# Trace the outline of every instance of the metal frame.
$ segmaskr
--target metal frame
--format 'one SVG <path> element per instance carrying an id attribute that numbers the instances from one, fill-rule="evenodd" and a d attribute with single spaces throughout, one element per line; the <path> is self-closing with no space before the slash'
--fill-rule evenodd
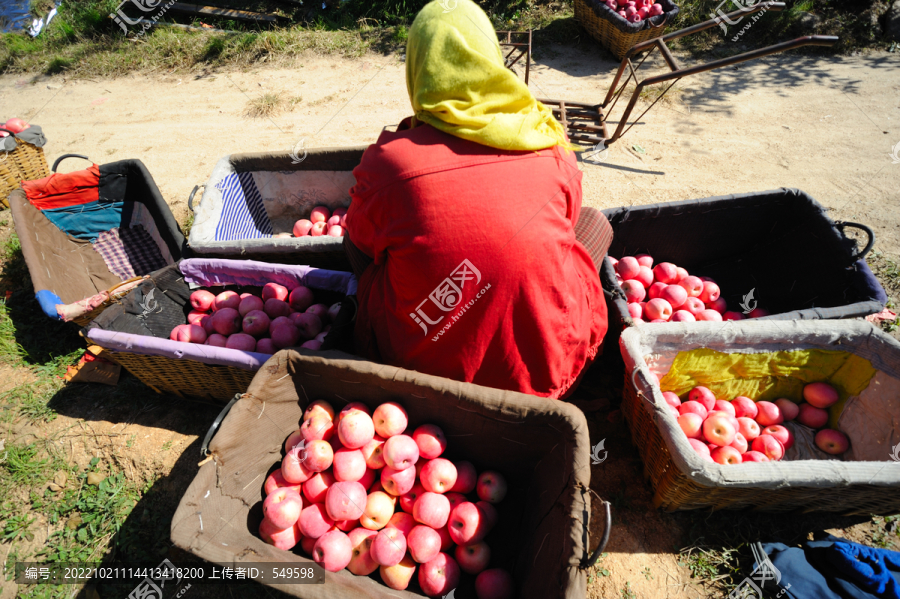
<path id="1" fill-rule="evenodd" d="M 510 69 L 524 57 L 525 59 L 525 71 L 524 80 L 527 86 L 529 79 L 531 58 L 532 36 L 532 30 L 526 31 L 497 31 L 498 39 L 501 47 L 507 47 L 511 49 L 504 57 L 505 66 Z"/>
<path id="2" fill-rule="evenodd" d="M 602 104 L 590 104 L 552 99 L 538 99 L 552 109 L 554 115 L 566 129 L 572 141 L 607 147 L 622 137 L 683 77 L 720 68 L 807 45 L 832 46 L 839 40 L 834 36 L 807 36 L 700 65 L 684 68 L 672 54 L 666 43 L 716 26 L 722 21 L 732 22 L 731 19 L 752 14 L 763 10 L 780 11 L 786 6 L 783 2 L 766 1 L 747 9 L 740 9 L 708 21 L 636 44 L 626 54 Z M 639 80 L 637 71 L 652 53 L 654 49 L 658 49 L 671 72 Z M 637 102 L 645 87 L 671 82 L 665 89 L 638 117 L 629 122 Z M 635 88 L 613 134 L 609 134 L 607 124 L 611 112 L 633 78 Z M 632 57 L 646 51 L 645 55 L 635 67 Z M 628 74 L 623 84 L 619 85 L 627 68 Z"/>

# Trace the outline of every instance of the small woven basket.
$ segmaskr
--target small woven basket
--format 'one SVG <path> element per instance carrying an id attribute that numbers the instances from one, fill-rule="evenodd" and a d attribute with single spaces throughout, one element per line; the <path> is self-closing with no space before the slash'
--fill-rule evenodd
<path id="1" fill-rule="evenodd" d="M 18 188 L 23 180 L 32 180 L 41 179 L 50 175 L 50 170 L 42 148 L 16 138 L 17 148 L 11 152 L 0 155 L 0 203 L 5 207 L 9 206 L 7 198 L 12 191 Z M 12 135 L 13 133 L 0 127 L 0 131 L 6 131 Z"/>
<path id="2" fill-rule="evenodd" d="M 669 0 L 658 0 L 665 13 L 636 23 L 630 23 L 599 0 L 575 0 L 574 5 L 575 19 L 596 39 L 620 60 L 634 45 L 662 35 L 667 24 L 674 20 L 680 10 Z"/>

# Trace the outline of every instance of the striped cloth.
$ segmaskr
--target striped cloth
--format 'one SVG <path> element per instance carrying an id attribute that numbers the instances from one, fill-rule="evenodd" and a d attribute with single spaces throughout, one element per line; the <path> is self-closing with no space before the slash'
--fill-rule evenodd
<path id="1" fill-rule="evenodd" d="M 122 241 L 119 236 L 119 228 L 114 228 L 110 230 L 100 233 L 92 246 L 95 251 L 100 254 L 110 272 L 114 274 L 124 281 L 135 276 L 134 271 L 130 262 Z"/>
<path id="2" fill-rule="evenodd" d="M 222 210 L 215 234 L 215 241 L 225 241 L 262 238 L 269 237 L 273 234 L 272 226 L 264 207 L 261 196 L 256 186 L 251 173 L 232 173 L 222 180 L 216 187 L 221 190 L 223 198 Z"/>

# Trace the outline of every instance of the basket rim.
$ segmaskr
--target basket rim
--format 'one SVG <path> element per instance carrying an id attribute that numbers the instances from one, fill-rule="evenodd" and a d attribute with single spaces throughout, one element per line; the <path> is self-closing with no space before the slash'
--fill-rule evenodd
<path id="1" fill-rule="evenodd" d="M 662 5 L 664 10 L 663 14 L 645 19 L 638 23 L 632 23 L 624 19 L 600 0 L 574 0 L 583 3 L 591 9 L 596 16 L 605 20 L 621 32 L 627 34 L 636 34 L 649 29 L 659 29 L 670 23 L 676 18 L 680 11 L 679 7 L 671 0 L 655 0 Z"/>

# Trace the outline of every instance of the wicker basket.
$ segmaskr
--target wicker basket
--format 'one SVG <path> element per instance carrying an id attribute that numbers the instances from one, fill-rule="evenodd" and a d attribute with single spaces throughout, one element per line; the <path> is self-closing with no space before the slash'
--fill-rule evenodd
<path id="1" fill-rule="evenodd" d="M 236 395 L 246 392 L 256 372 L 228 366 L 212 365 L 194 361 L 179 360 L 163 357 L 105 350 L 101 356 L 121 365 L 139 380 L 158 393 L 168 393 L 184 398 L 212 400 L 214 403 L 223 405 Z"/>
<path id="2" fill-rule="evenodd" d="M 50 175 L 50 170 L 42 148 L 16 138 L 17 146 L 15 150 L 4 155 L 0 165 L 0 201 L 4 207 L 9 207 L 7 196 L 15 189 L 19 187 L 22 180 L 32 180 L 41 179 Z M 0 128 L 0 132 L 8 130 Z"/>
<path id="3" fill-rule="evenodd" d="M 647 19 L 638 24 L 627 22 L 619 15 L 597 0 L 575 0 L 574 5 L 575 19 L 605 48 L 609 50 L 619 59 L 623 58 L 630 48 L 637 44 L 662 35 L 667 23 L 672 22 L 680 9 L 668 0 L 658 0 L 664 10 L 663 15 Z"/>
<path id="4" fill-rule="evenodd" d="M 818 486 L 801 486 L 784 481 L 779 488 L 764 488 L 750 484 L 731 484 L 720 486 L 699 484 L 690 468 L 682 469 L 675 463 L 668 443 L 660 430 L 661 412 L 652 407 L 653 397 L 641 391 L 652 385 L 658 389 L 655 381 L 649 383 L 644 367 L 626 371 L 621 410 L 631 432 L 632 441 L 640 453 L 644 466 L 644 475 L 654 489 L 653 505 L 667 511 L 695 509 L 751 509 L 767 512 L 813 511 L 834 512 L 850 515 L 893 514 L 900 511 L 900 490 L 896 482 L 890 486 L 865 484 L 859 480 L 870 480 L 864 476 L 857 476 L 853 469 L 871 466 L 889 473 L 893 471 L 885 451 L 885 466 L 875 462 L 837 462 L 840 475 L 847 479 L 840 483 L 819 482 Z M 821 329 L 830 326 L 846 327 L 865 326 L 865 323 L 834 323 L 811 321 L 809 326 Z M 763 322 L 751 323 L 740 326 L 773 326 Z M 797 468 L 804 468 L 807 461 L 798 463 Z M 779 462 L 788 466 L 793 462 Z"/>
<path id="5" fill-rule="evenodd" d="M 116 290 L 130 283 L 144 279 L 146 276 L 136 276 L 111 287 L 107 292 L 109 295 L 108 299 L 90 311 L 77 318 L 71 320 L 80 327 L 86 326 L 108 307 L 129 293 L 131 288 L 118 292 Z"/>

